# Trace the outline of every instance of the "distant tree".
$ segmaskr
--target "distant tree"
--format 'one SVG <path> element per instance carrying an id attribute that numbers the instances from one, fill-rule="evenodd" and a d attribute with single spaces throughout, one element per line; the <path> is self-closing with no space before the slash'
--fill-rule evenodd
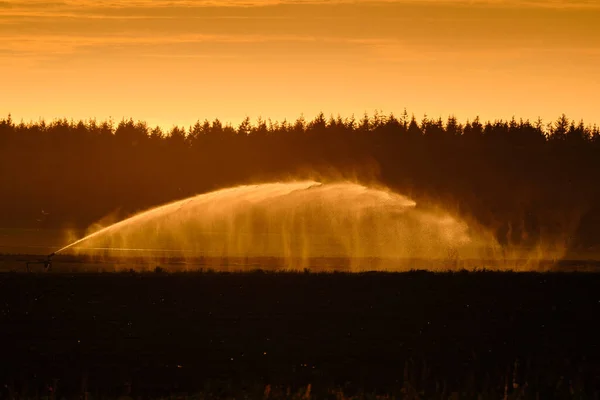
<path id="1" fill-rule="evenodd" d="M 165 135 L 161 128 L 157 126 L 150 131 L 150 133 L 149 137 L 151 141 L 156 142 L 160 141 L 164 139 Z"/>
<path id="2" fill-rule="evenodd" d="M 472 122 L 467 122 L 464 128 L 463 135 L 466 140 L 475 142 L 483 137 L 483 126 L 478 115 Z"/>
<path id="3" fill-rule="evenodd" d="M 301 115 L 295 122 L 291 131 L 297 134 L 303 134 L 306 130 L 306 121 L 303 115 Z"/>
<path id="4" fill-rule="evenodd" d="M 598 144 L 600 144 L 600 127 L 596 125 L 595 124 L 592 128 L 591 133 L 591 142 Z"/>
<path id="5" fill-rule="evenodd" d="M 371 130 L 372 126 L 372 122 L 367 113 L 364 113 L 363 117 L 357 127 L 358 131 L 362 133 L 369 133 Z"/>
<path id="6" fill-rule="evenodd" d="M 566 115 L 562 114 L 554 123 L 551 129 L 551 134 L 550 139 L 555 140 L 562 141 L 566 139 L 567 134 L 569 127 L 570 122 Z"/>
<path id="7" fill-rule="evenodd" d="M 146 123 L 140 121 L 136 123 L 131 119 L 127 120 L 122 120 L 118 125 L 116 130 L 114 134 L 118 142 L 125 146 L 137 146 L 144 143 L 148 138 L 148 128 Z"/>
<path id="8" fill-rule="evenodd" d="M 252 131 L 252 133 L 254 136 L 263 138 L 269 135 L 269 130 L 267 124 L 267 123 L 263 118 L 259 116 L 257 120 L 256 125 Z"/>
<path id="9" fill-rule="evenodd" d="M 448 137 L 453 139 L 458 137 L 462 135 L 463 130 L 463 126 L 459 123 L 458 122 L 455 116 L 451 115 L 447 120 L 445 130 Z"/>
<path id="10" fill-rule="evenodd" d="M 183 147 L 187 147 L 186 134 L 185 129 L 174 125 L 166 139 L 170 145 L 181 148 Z"/>
<path id="11" fill-rule="evenodd" d="M 307 132 L 319 134 L 320 133 L 324 133 L 327 126 L 327 122 L 325 117 L 323 113 L 321 111 L 313 120 L 309 122 L 307 128 Z"/>
<path id="12" fill-rule="evenodd" d="M 585 126 L 583 121 L 581 121 L 576 126 L 574 121 L 570 122 L 568 130 L 567 130 L 565 139 L 569 142 L 573 144 L 582 144 L 590 140 L 591 136 L 591 132 Z"/>
<path id="13" fill-rule="evenodd" d="M 238 135 L 243 136 L 241 137 L 246 137 L 250 134 L 252 127 L 251 122 L 249 117 L 246 117 L 240 124 L 237 130 Z"/>
<path id="14" fill-rule="evenodd" d="M 419 125 L 416 120 L 415 116 L 413 115 L 407 129 L 407 135 L 409 139 L 417 139 L 421 137 L 423 133 Z"/>

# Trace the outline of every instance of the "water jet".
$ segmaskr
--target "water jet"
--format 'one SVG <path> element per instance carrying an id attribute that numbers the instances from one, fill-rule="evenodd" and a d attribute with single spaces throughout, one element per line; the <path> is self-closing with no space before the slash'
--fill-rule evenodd
<path id="1" fill-rule="evenodd" d="M 59 249 L 56 254 L 70 252 L 92 256 L 123 257 L 130 255 L 149 258 L 160 256 L 221 259 L 221 266 L 239 263 L 231 260 L 266 259 L 280 259 L 282 267 L 294 269 L 311 268 L 315 263 L 335 267 L 337 263 L 355 271 L 369 269 L 409 269 L 408 260 L 428 260 L 427 269 L 466 267 L 459 260 L 483 260 L 497 245 L 490 235 L 445 212 L 420 209 L 413 200 L 384 188 L 373 188 L 350 182 L 322 183 L 311 181 L 292 181 L 239 186 L 202 194 L 156 207 L 96 231 Z"/>

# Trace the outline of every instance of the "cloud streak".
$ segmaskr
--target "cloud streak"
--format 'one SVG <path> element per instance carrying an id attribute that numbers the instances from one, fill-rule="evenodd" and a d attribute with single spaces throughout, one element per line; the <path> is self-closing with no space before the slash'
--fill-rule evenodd
<path id="1" fill-rule="evenodd" d="M 594 0 L 226 0 L 139 0 L 117 1 L 102 1 L 80 0 L 75 1 L 13 0 L 0 1 L 0 15 L 21 15 L 28 12 L 38 15 L 90 15 L 90 12 L 99 14 L 111 10 L 125 10 L 143 15 L 148 10 L 191 9 L 215 8 L 224 9 L 240 9 L 281 6 L 333 6 L 337 5 L 370 6 L 374 7 L 395 5 L 406 6 L 448 6 L 528 8 L 573 8 L 578 9 L 600 8 L 600 4 Z"/>

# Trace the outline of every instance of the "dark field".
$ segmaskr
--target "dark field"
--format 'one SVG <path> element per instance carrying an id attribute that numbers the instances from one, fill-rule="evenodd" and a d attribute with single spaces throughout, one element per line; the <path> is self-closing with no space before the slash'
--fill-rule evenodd
<path id="1" fill-rule="evenodd" d="M 349 396 L 354 393 L 384 393 L 405 398 L 420 392 L 420 398 L 445 398 L 455 391 L 471 398 L 502 398 L 507 393 L 514 398 L 598 398 L 600 391 L 600 335 L 597 327 L 600 314 L 600 275 L 591 273 L 525 273 L 467 272 L 435 274 L 425 272 L 344 274 L 265 273 L 261 271 L 241 274 L 210 273 L 0 274 L 0 380 L 3 398 L 49 396 L 48 386 L 56 385 L 56 398 L 78 398 L 84 392 L 112 397 L 123 393 L 125 382 L 131 383 L 132 397 L 202 393 L 220 397 L 263 397 L 267 383 L 272 388 L 271 397 L 288 397 L 310 384 L 313 398 L 324 398 L 329 389 L 339 387 Z"/>

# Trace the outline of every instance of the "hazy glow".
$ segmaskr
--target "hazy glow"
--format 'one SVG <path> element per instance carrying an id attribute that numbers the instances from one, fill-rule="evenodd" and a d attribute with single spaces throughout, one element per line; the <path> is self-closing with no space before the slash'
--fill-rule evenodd
<path id="1" fill-rule="evenodd" d="M 65 1 L 5 0 L 0 2 L 0 72 L 3 76 L 0 115 L 11 112 L 17 120 L 60 117 L 77 118 L 131 117 L 166 126 L 193 124 L 197 119 L 214 118 L 237 123 L 246 116 L 295 119 L 301 113 L 310 118 L 319 112 L 347 115 L 379 110 L 401 112 L 405 107 L 418 115 L 445 116 L 453 114 L 463 120 L 479 114 L 485 119 L 516 117 L 554 119 L 563 112 L 575 119 L 599 122 L 596 106 L 600 83 L 597 72 L 600 61 L 600 7 L 595 0 L 497 0 L 299 1 L 285 0 L 90 1 Z"/>
<path id="2" fill-rule="evenodd" d="M 457 259 L 482 259 L 490 256 L 497 246 L 490 236 L 469 227 L 463 222 L 442 212 L 419 210 L 414 201 L 389 191 L 369 188 L 353 183 L 322 184 L 310 181 L 275 183 L 236 187 L 200 195 L 158 207 L 102 229 L 58 251 L 63 252 L 76 250 L 79 254 L 117 256 L 131 255 L 151 257 L 160 254 L 194 257 L 202 256 L 219 258 L 272 257 L 283 259 L 286 267 L 296 268 L 312 266 L 313 259 L 337 259 L 329 266 L 338 267 L 345 262 L 352 270 L 368 269 L 393 269 L 399 267 L 392 260 L 423 259 L 449 262 L 436 264 L 438 268 L 453 268 Z M 415 268 L 408 262 L 405 268 Z"/>

